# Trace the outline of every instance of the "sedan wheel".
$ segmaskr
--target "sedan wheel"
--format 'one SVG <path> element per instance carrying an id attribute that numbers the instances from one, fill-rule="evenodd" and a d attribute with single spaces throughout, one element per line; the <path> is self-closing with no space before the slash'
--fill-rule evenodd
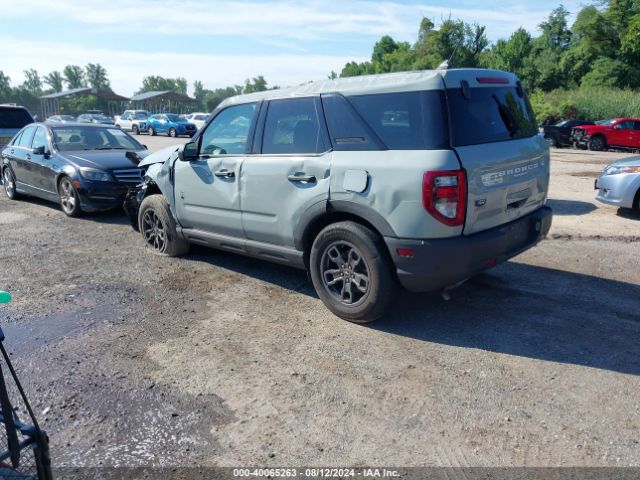
<path id="1" fill-rule="evenodd" d="M 132 131 L 135 135 L 139 135 L 139 129 L 137 125 L 133 125 L 132 130 Z"/>
<path id="2" fill-rule="evenodd" d="M 177 136 L 177 132 L 175 128 L 172 127 L 169 131 L 169 136 L 171 137 L 175 137 Z"/>
<path id="3" fill-rule="evenodd" d="M 8 166 L 4 170 L 3 178 L 3 182 L 6 195 L 9 199 L 13 200 L 17 198 L 16 186 L 15 179 L 11 170 Z"/>
<path id="4" fill-rule="evenodd" d="M 81 212 L 80 203 L 78 195 L 75 188 L 72 183 L 71 178 L 65 177 L 60 181 L 59 188 L 60 203 L 64 212 L 67 216 L 74 217 L 78 216 Z"/>

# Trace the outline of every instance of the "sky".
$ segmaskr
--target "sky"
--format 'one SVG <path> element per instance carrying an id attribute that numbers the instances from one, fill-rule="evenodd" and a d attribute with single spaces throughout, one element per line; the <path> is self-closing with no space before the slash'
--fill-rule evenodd
<path id="1" fill-rule="evenodd" d="M 332 70 L 339 72 L 347 61 L 364 61 L 369 59 L 374 44 L 382 35 L 391 35 L 395 40 L 415 42 L 420 21 L 424 15 L 438 24 L 450 16 L 486 26 L 490 42 L 505 38 L 521 26 L 538 35 L 537 27 L 561 1 L 543 1 L 494 0 L 489 2 L 466 0 L 419 0 L 359 1 L 340 0 L 310 1 L 277 0 L 273 1 L 253 0 L 214 1 L 194 0 L 0 0 L 0 68 L 16 86 L 24 80 L 24 69 L 35 68 L 42 75 L 70 64 L 100 63 L 107 69 L 113 91 L 128 97 L 140 89 L 143 76 L 186 77 L 192 94 L 194 80 L 200 80 L 209 89 L 244 83 L 247 78 L 263 75 L 270 85 L 288 86 L 326 77 Z M 562 0 L 563 5 L 574 15 L 585 2 L 578 0 Z"/>

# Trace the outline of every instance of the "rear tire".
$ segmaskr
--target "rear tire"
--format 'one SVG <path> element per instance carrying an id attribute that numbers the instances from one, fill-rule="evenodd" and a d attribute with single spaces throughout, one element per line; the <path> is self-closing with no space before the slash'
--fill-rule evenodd
<path id="1" fill-rule="evenodd" d="M 138 218 L 138 222 L 139 230 L 146 245 L 153 251 L 158 254 L 173 257 L 182 255 L 188 252 L 189 248 L 189 243 L 177 234 L 176 222 L 164 197 L 160 194 L 153 194 L 144 199 L 140 207 Z"/>
<path id="2" fill-rule="evenodd" d="M 354 222 L 346 221 L 332 224 L 324 228 L 316 237 L 311 248 L 309 265 L 312 281 L 318 295 L 329 310 L 339 317 L 355 323 L 366 323 L 376 320 L 385 314 L 392 302 L 398 289 L 397 279 L 385 245 L 380 237 L 367 227 Z"/>
<path id="3" fill-rule="evenodd" d="M 592 151 L 601 151 L 605 150 L 607 146 L 606 141 L 602 136 L 598 135 L 591 138 L 589 140 L 587 144 L 588 149 Z"/>
<path id="4" fill-rule="evenodd" d="M 168 137 L 169 136 L 174 138 L 177 137 L 177 133 L 176 129 L 172 127 L 172 129 L 171 127 L 168 133 Z"/>
<path id="5" fill-rule="evenodd" d="M 632 205 L 632 210 L 636 213 L 640 213 L 640 188 L 636 193 L 633 204 Z"/>
<path id="6" fill-rule="evenodd" d="M 132 131 L 134 133 L 132 134 L 139 135 L 139 129 L 137 125 L 133 125 L 132 127 Z"/>
<path id="7" fill-rule="evenodd" d="M 7 196 L 10 200 L 17 200 L 21 196 L 17 193 L 16 180 L 15 176 L 9 166 L 6 166 L 3 171 L 3 177 L 2 175 L 4 189 Z"/>

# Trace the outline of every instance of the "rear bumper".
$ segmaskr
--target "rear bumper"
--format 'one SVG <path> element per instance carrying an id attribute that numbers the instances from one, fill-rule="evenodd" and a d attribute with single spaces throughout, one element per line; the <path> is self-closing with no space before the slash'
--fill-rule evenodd
<path id="1" fill-rule="evenodd" d="M 454 285 L 470 277 L 507 260 L 512 257 L 532 247 L 545 237 L 550 228 L 552 220 L 552 209 L 545 206 L 528 215 L 501 226 L 471 235 L 444 239 L 430 240 L 404 239 L 384 237 L 395 264 L 399 281 L 408 290 L 418 292 L 431 291 Z M 399 256 L 398 249 L 412 249 L 413 257 Z"/>

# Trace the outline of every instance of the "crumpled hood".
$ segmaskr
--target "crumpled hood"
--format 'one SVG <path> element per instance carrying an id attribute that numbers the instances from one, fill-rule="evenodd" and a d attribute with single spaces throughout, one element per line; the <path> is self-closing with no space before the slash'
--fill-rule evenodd
<path id="1" fill-rule="evenodd" d="M 167 147 L 162 149 L 147 156 L 138 166 L 143 167 L 153 164 L 158 163 L 163 163 L 171 158 L 172 154 L 178 151 L 180 144 Z"/>

